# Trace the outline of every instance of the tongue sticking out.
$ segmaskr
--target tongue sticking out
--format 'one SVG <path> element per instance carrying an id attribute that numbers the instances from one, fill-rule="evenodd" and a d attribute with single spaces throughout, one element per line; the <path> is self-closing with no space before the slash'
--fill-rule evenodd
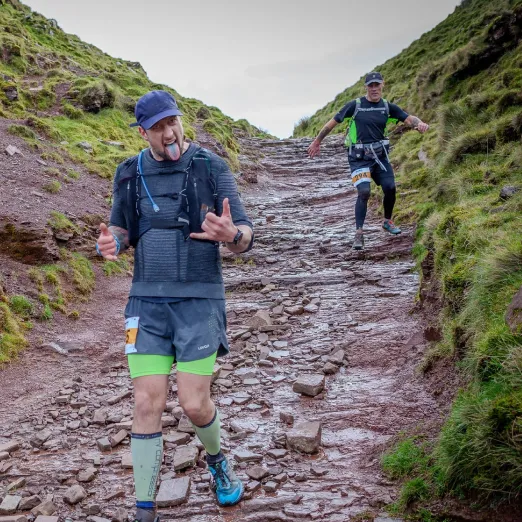
<path id="1" fill-rule="evenodd" d="M 170 144 L 165 147 L 165 149 L 169 157 L 172 161 L 177 161 L 180 157 L 180 150 L 178 145 L 175 141 L 174 143 Z"/>

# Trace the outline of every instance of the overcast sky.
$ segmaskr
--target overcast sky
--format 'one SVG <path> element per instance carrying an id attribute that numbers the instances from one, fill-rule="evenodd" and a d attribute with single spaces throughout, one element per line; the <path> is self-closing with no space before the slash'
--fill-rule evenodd
<path id="1" fill-rule="evenodd" d="M 184 2 L 170 0 L 67 0 L 23 0 L 25 4 L 49 18 L 55 18 L 63 30 L 77 35 L 86 42 L 93 44 L 112 56 L 141 63 L 152 81 L 169 85 L 184 96 L 198 98 L 208 105 L 214 105 L 235 119 L 243 118 L 279 137 L 289 136 L 300 117 L 312 114 L 371 69 L 395 55 L 450 14 L 461 0 L 374 0 L 370 2 L 347 0 L 194 0 Z"/>

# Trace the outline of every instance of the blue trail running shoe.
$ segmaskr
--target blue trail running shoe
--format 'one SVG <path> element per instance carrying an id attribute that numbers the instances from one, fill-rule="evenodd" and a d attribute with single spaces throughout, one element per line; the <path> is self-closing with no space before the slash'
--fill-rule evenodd
<path id="1" fill-rule="evenodd" d="M 401 229 L 394 224 L 392 220 L 385 220 L 383 224 L 383 229 L 394 235 L 400 234 L 401 233 Z"/>
<path id="2" fill-rule="evenodd" d="M 223 459 L 213 464 L 208 464 L 208 466 L 212 476 L 212 488 L 214 491 L 218 504 L 222 506 L 231 506 L 237 504 L 242 498 L 244 491 L 244 487 L 242 482 L 236 475 L 225 456 Z"/>

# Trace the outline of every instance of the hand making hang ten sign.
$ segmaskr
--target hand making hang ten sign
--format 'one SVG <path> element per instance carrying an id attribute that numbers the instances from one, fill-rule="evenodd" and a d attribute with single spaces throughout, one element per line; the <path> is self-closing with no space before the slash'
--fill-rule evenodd
<path id="1" fill-rule="evenodd" d="M 227 248 L 233 252 L 242 252 L 250 244 L 252 236 L 252 231 L 250 227 L 242 225 L 238 226 L 234 225 L 232 218 L 229 199 L 225 198 L 223 201 L 223 210 L 221 216 L 218 216 L 214 213 L 208 212 L 201 227 L 204 232 L 198 233 L 191 233 L 190 237 L 194 239 L 207 240 L 227 243 Z M 243 234 L 238 243 L 234 245 L 234 240 L 237 234 L 239 229 Z"/>

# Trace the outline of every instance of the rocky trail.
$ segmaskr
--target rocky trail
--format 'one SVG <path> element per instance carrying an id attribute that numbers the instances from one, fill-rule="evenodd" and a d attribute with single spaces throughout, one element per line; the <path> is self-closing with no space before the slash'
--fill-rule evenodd
<path id="1" fill-rule="evenodd" d="M 305 158 L 309 140 L 259 141 L 249 144 L 262 152 L 260 181 L 242 194 L 256 227 L 256 249 L 240 258 L 224 253 L 231 356 L 218 362 L 212 391 L 223 421 L 223 445 L 246 484 L 245 500 L 232 509 L 218 509 L 209 492 L 209 475 L 204 466 L 202 448 L 176 402 L 175 373 L 164 418 L 165 453 L 158 498 L 163 520 L 218 521 L 288 521 L 307 520 L 348 521 L 362 512 L 374 515 L 377 522 L 391 521 L 382 508 L 397 497 L 397 487 L 383 477 L 379 460 L 388 442 L 402 430 L 439 421 L 442 409 L 415 370 L 426 347 L 420 318 L 411 312 L 419 283 L 410 254 L 413 231 L 406 229 L 400 237 L 386 236 L 377 217 L 369 218 L 365 252 L 359 253 L 350 250 L 354 227 L 353 210 L 356 194 L 346 175 L 346 160 L 341 141 L 335 137 L 327 139 L 320 157 L 313 161 Z M 123 314 L 130 278 L 103 278 L 91 303 L 85 306 L 74 328 L 60 329 L 27 350 L 18 361 L 0 372 L 0 509 L 0 516 L 13 515 L 13 521 L 32 514 L 101 522 L 107 519 L 122 522 L 133 510 L 134 501 L 129 439 L 132 417 L 132 388 L 123 351 Z"/>

